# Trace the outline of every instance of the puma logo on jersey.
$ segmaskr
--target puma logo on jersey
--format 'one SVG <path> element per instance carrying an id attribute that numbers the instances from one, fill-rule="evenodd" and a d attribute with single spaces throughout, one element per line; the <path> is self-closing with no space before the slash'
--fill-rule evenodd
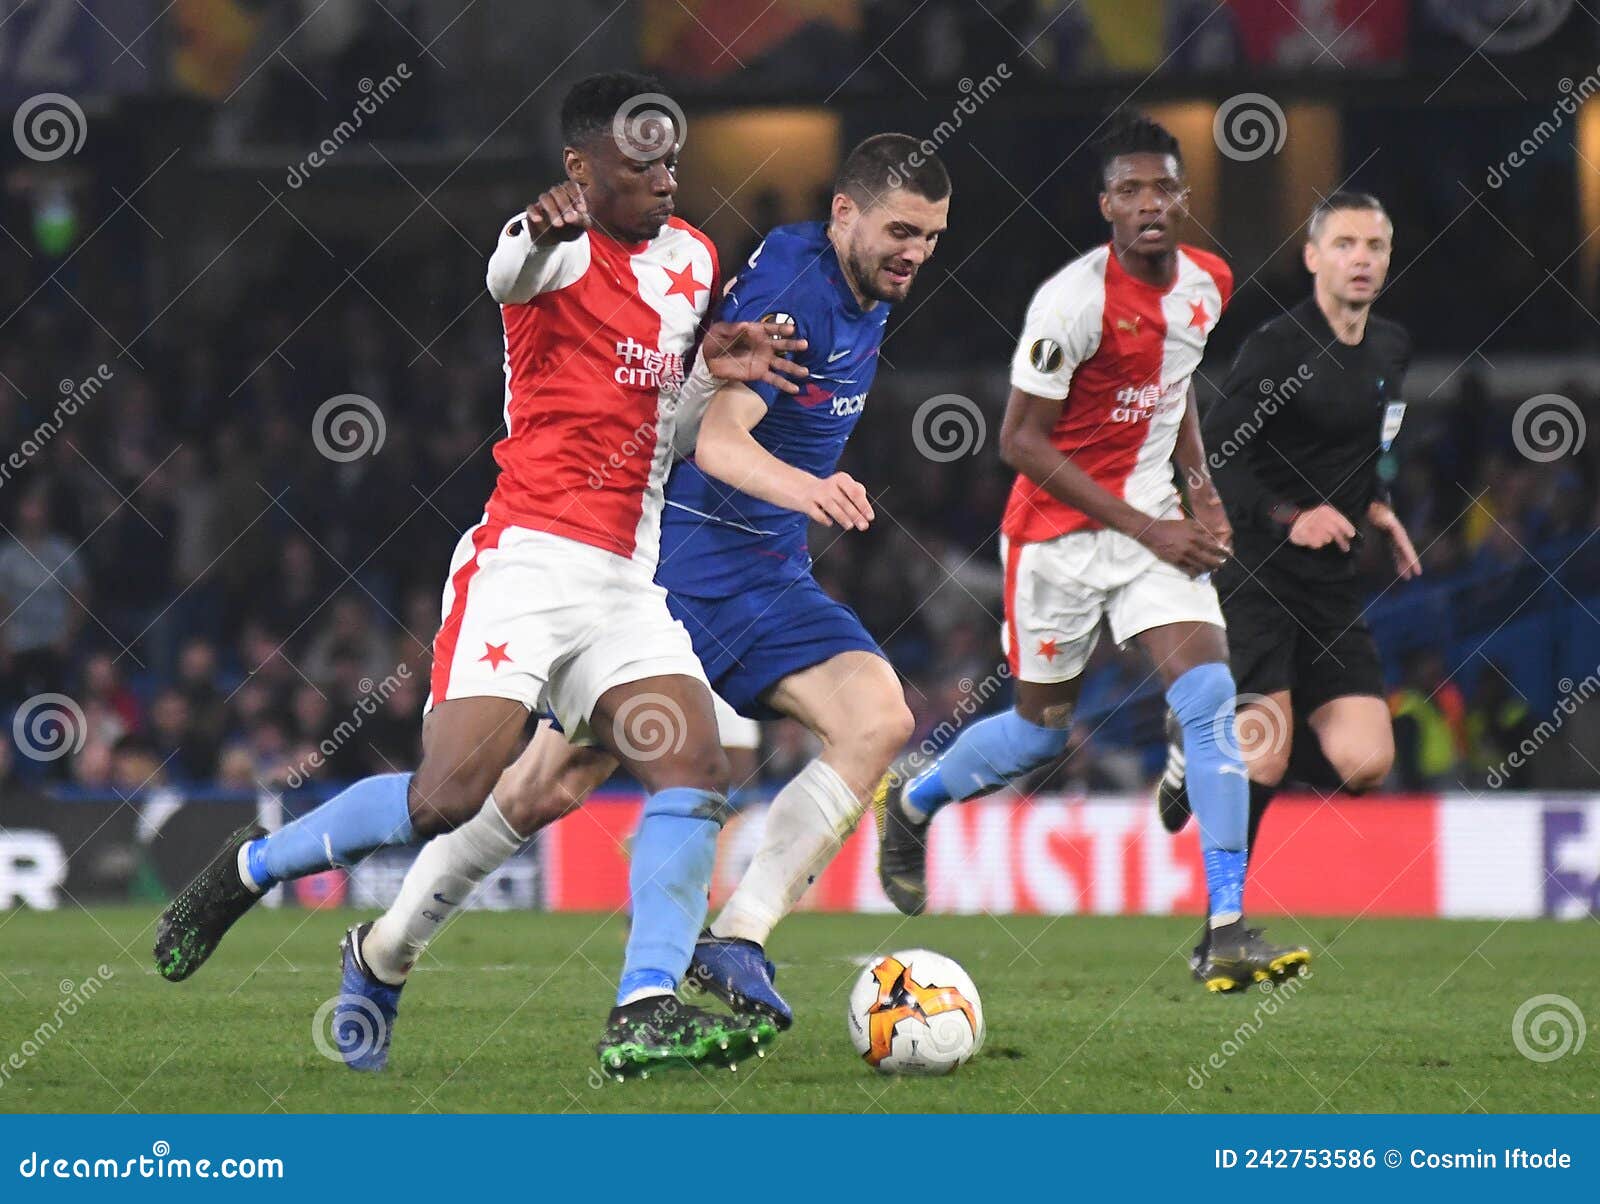
<path id="1" fill-rule="evenodd" d="M 1137 335 L 1139 333 L 1142 315 L 1135 315 L 1131 319 L 1123 318 L 1117 319 L 1115 325 L 1118 332 Z"/>

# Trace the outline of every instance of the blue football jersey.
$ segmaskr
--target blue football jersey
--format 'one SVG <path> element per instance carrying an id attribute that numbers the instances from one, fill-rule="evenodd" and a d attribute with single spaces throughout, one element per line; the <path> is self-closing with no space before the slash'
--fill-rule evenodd
<path id="1" fill-rule="evenodd" d="M 770 232 L 726 290 L 717 318 L 725 321 L 790 320 L 809 347 L 795 358 L 811 372 L 796 395 L 764 383 L 749 385 L 769 407 L 751 433 L 760 445 L 782 461 L 822 478 L 831 475 L 861 414 L 875 373 L 889 305 L 881 302 L 866 312 L 856 302 L 821 221 L 779 227 Z M 812 567 L 806 540 L 808 517 L 747 495 L 702 473 L 691 458 L 675 466 L 666 486 L 657 581 L 672 592 L 698 597 L 728 596 L 752 582 L 806 576 Z"/>

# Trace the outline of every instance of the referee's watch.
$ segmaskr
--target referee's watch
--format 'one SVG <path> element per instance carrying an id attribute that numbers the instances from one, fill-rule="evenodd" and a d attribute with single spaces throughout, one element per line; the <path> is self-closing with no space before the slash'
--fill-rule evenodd
<path id="1" fill-rule="evenodd" d="M 1268 511 L 1268 517 L 1274 522 L 1286 527 L 1290 527 L 1303 511 L 1300 507 L 1288 502 L 1279 502 L 1273 504 Z"/>

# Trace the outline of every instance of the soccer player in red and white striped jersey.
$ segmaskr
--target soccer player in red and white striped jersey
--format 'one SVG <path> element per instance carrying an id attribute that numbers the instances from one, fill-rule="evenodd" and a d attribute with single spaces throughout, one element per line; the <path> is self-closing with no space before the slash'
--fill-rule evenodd
<path id="1" fill-rule="evenodd" d="M 717 285 L 717 258 L 709 238 L 673 215 L 682 114 L 654 81 L 624 72 L 583 79 L 566 95 L 561 112 L 566 177 L 504 225 L 486 277 L 505 325 L 505 435 L 494 448 L 501 472 L 483 518 L 459 541 L 445 585 L 418 770 L 366 778 L 272 835 L 243 830 L 161 916 L 155 952 L 161 974 L 180 981 L 205 962 L 231 924 L 275 883 L 350 862 L 383 845 L 413 843 L 456 827 L 477 813 L 515 752 L 529 711 L 554 712 L 571 740 L 597 742 L 647 788 L 648 796 L 633 846 L 632 930 L 617 1000 L 599 1050 L 608 1070 L 620 1075 L 666 1061 L 725 1063 L 776 1029 L 679 1005 L 674 994 L 700 930 L 729 776 L 702 667 L 655 580 L 663 493 L 679 408 L 690 413 L 725 381 L 762 382 L 792 393 L 807 370 L 781 356 L 807 348 L 778 322 L 712 323 L 695 354 L 696 339 Z M 346 995 L 370 984 L 363 997 L 384 1012 L 383 1051 L 394 1008 L 360 957 L 358 929 L 345 944 Z M 334 1014 L 335 1041 L 343 1050 L 356 1022 L 341 1009 Z"/>
<path id="2" fill-rule="evenodd" d="M 1014 708 L 968 727 L 934 764 L 907 782 L 886 779 L 875 802 L 881 830 L 880 879 L 893 902 L 910 915 L 926 906 L 926 825 L 941 805 L 983 794 L 1056 758 L 1064 751 L 1083 673 L 1104 617 L 1118 643 L 1135 640 L 1151 655 L 1172 709 L 1183 724 L 1190 797 L 1200 818 L 1209 896 L 1209 946 L 1196 975 L 1212 990 L 1235 990 L 1267 977 L 1294 972 L 1309 958 L 1305 949 L 1271 946 L 1243 922 L 1242 901 L 1246 860 L 1247 783 L 1233 730 L 1235 698 L 1221 611 L 1208 575 L 1230 555 L 1231 531 L 1208 473 L 1191 381 L 1234 284 L 1221 258 L 1178 241 L 1189 195 L 1177 140 L 1147 117 L 1120 120 L 1101 143 L 1100 212 L 1112 228 L 1110 241 L 1069 264 L 1040 286 L 1030 305 L 1010 373 L 1012 386 L 1000 438 L 1002 457 L 1019 472 L 1001 527 L 1005 582 L 1004 647 L 1016 682 Z M 1185 514 L 1174 477 L 1175 465 L 1189 484 L 1189 514 Z"/>

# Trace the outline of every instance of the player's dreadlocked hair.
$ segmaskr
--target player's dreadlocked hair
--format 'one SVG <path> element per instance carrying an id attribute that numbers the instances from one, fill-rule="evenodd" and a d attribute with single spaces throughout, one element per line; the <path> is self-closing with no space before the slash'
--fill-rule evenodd
<path id="1" fill-rule="evenodd" d="M 947 170 L 936 154 L 923 150 L 923 144 L 911 136 L 899 133 L 883 133 L 869 137 L 856 146 L 845 158 L 838 175 L 834 191 L 847 194 L 863 209 L 868 208 L 893 188 L 905 189 L 927 200 L 938 201 L 950 195 L 951 183 Z"/>
<path id="2" fill-rule="evenodd" d="M 1183 163 L 1181 149 L 1177 139 L 1163 126 L 1144 113 L 1120 114 L 1112 119 L 1110 127 L 1095 144 L 1102 183 L 1106 179 L 1112 160 L 1124 155 L 1142 153 L 1152 153 L 1173 156 L 1181 171 Z"/>
<path id="3" fill-rule="evenodd" d="M 563 99 L 560 111 L 561 135 L 566 146 L 579 147 L 599 135 L 612 136 L 619 112 L 633 120 L 646 113 L 657 112 L 669 117 L 674 116 L 664 104 L 639 101 L 642 97 L 666 95 L 660 81 L 652 77 L 630 72 L 610 72 L 588 76 L 572 86 Z"/>
<path id="4" fill-rule="evenodd" d="M 1323 224 L 1328 216 L 1336 211 L 1357 210 L 1368 210 L 1375 211 L 1387 218 L 1387 213 L 1381 201 L 1370 193 L 1351 191 L 1337 191 L 1320 200 L 1314 207 L 1308 221 L 1308 240 L 1315 243 L 1320 235 Z"/>

